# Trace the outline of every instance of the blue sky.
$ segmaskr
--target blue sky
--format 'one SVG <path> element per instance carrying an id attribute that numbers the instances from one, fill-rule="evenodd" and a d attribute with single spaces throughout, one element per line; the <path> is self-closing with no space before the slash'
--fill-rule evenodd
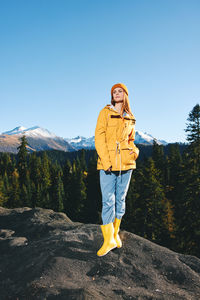
<path id="1" fill-rule="evenodd" d="M 0 133 L 21 126 L 28 128 L 37 125 L 47 129 L 60 136 L 70 138 L 79 135 L 89 137 L 94 135 L 98 113 L 106 104 L 110 103 L 110 92 L 112 85 L 118 82 L 124 83 L 128 88 L 131 108 L 136 120 L 136 129 L 149 133 L 159 139 L 163 139 L 169 142 L 186 141 L 185 129 L 189 112 L 200 100 L 200 1 L 196 0 L 140 0 L 72 0 L 32 0 L 26 1 L 18 0 L 0 1 L 0 100 L 1 106 Z"/>

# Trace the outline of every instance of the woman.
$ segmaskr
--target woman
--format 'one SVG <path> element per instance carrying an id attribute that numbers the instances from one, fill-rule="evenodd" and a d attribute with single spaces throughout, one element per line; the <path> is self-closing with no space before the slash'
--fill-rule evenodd
<path id="1" fill-rule="evenodd" d="M 116 83 L 111 89 L 111 104 L 107 104 L 100 112 L 97 121 L 95 132 L 95 147 L 98 155 L 97 170 L 99 170 L 101 191 L 102 195 L 102 218 L 103 224 L 101 228 L 104 239 L 104 243 L 97 253 L 98 257 L 107 254 L 111 249 L 123 247 L 118 233 L 122 217 L 125 212 L 125 199 L 128 190 L 132 172 L 136 167 L 136 160 L 139 154 L 139 149 L 134 145 L 135 133 L 135 119 L 130 108 L 127 87 L 121 83 Z"/>

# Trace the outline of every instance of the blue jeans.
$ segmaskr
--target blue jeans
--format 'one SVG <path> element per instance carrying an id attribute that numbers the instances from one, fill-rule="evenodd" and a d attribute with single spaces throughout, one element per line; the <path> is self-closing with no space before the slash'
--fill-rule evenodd
<path id="1" fill-rule="evenodd" d="M 102 215 L 101 213 L 103 225 L 108 224 L 115 221 L 113 220 L 116 218 L 121 219 L 124 214 L 125 214 L 125 200 L 128 190 L 133 169 L 130 169 L 125 171 L 121 171 L 121 176 L 119 176 L 119 171 L 114 171 L 108 172 L 101 169 L 99 173 L 100 179 L 100 184 L 102 196 Z"/>

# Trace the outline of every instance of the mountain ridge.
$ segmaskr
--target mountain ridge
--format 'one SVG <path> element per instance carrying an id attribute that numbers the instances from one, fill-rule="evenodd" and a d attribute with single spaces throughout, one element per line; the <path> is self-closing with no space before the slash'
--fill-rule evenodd
<path id="1" fill-rule="evenodd" d="M 29 145 L 28 148 L 30 152 L 36 151 L 49 150 L 51 149 L 63 151 L 77 151 L 81 149 L 95 149 L 95 138 L 94 136 L 87 138 L 80 135 L 74 138 L 66 138 L 60 137 L 46 129 L 37 125 L 29 128 L 22 126 L 15 127 L 13 130 L 6 131 L 0 134 L 0 152 L 8 152 L 17 153 L 17 148 L 20 144 L 20 139 L 24 134 L 26 137 Z M 152 145 L 155 140 L 159 145 L 167 145 L 168 143 L 163 140 L 159 140 L 155 138 L 149 133 L 136 130 L 135 139 L 134 144 Z"/>

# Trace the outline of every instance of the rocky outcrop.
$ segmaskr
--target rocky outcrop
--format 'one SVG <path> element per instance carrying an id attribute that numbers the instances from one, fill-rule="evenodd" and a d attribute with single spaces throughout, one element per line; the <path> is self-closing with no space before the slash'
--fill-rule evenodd
<path id="1" fill-rule="evenodd" d="M 100 226 L 95 224 L 85 224 L 73 222 L 63 213 L 58 213 L 48 209 L 36 208 L 32 209 L 27 207 L 12 209 L 7 209 L 0 207 L 0 299 L 25 300 L 48 299 L 48 300 L 59 299 L 93 300 L 98 299 L 146 299 L 181 299 L 200 299 L 200 260 L 196 257 L 179 254 L 126 231 L 119 231 L 124 246 L 120 249 L 116 248 L 103 257 L 99 257 L 95 254 L 101 246 L 103 241 Z"/>

